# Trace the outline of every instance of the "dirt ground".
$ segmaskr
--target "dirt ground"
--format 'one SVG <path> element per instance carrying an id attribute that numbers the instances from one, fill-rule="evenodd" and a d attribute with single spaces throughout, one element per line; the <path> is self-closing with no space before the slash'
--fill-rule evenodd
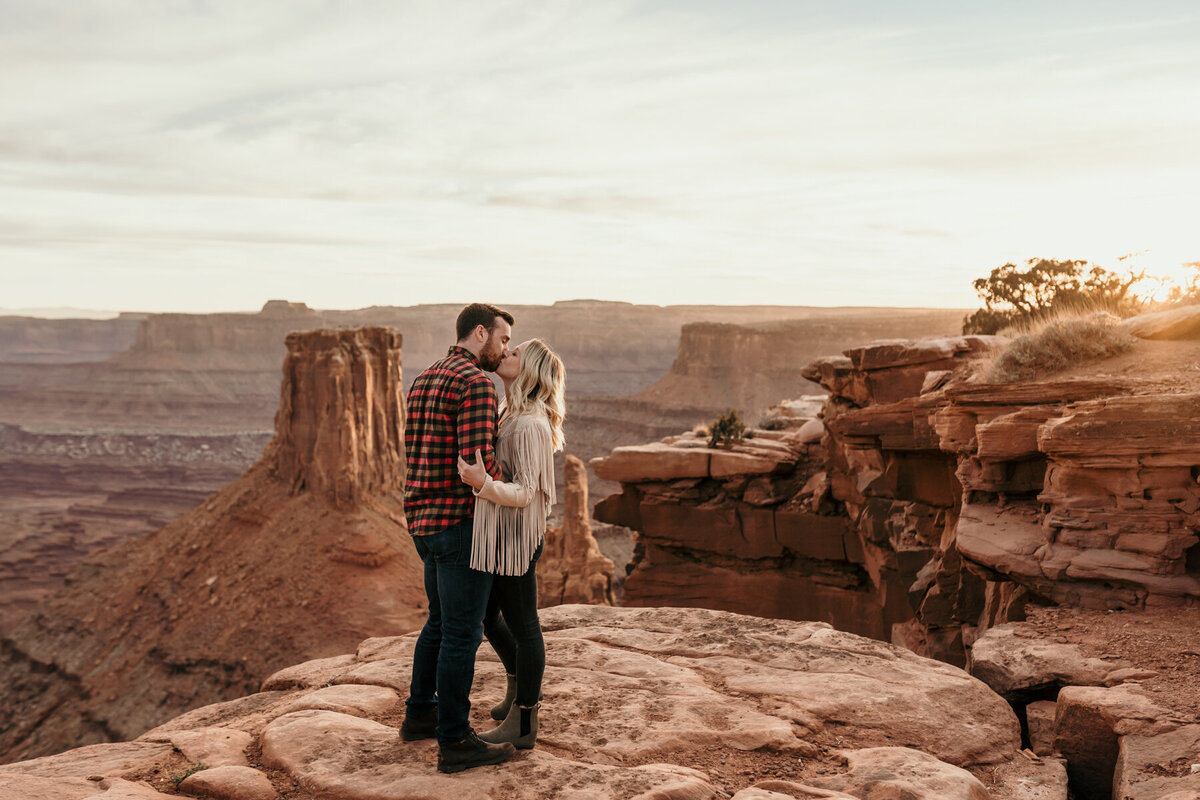
<path id="1" fill-rule="evenodd" d="M 1134 393 L 1200 393 L 1200 340 L 1163 341 L 1139 340 L 1131 351 L 1100 361 L 1087 362 L 1053 376 L 1055 378 L 1077 377 L 1100 378 L 1107 376 L 1135 379 L 1142 384 Z"/>
<path id="2" fill-rule="evenodd" d="M 1139 681 L 1159 704 L 1184 720 L 1200 721 L 1200 606 L 1183 608 L 1155 608 L 1144 610 L 1096 611 L 1057 607 L 1030 607 L 1028 621 L 1046 638 L 1052 641 L 1077 645 L 1085 656 L 1124 659 L 1138 667 L 1156 672 L 1156 677 Z"/>

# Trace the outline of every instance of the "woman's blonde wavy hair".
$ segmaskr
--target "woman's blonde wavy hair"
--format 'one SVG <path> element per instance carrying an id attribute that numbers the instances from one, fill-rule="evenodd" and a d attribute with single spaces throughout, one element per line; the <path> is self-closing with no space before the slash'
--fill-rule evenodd
<path id="1" fill-rule="evenodd" d="M 560 452 L 566 443 L 563 428 L 565 416 L 565 369 L 561 358 L 542 340 L 535 338 L 521 345 L 519 373 L 509 386 L 501 412 L 500 428 L 504 427 L 507 421 L 526 414 L 544 413 L 549 422 L 553 449 Z"/>

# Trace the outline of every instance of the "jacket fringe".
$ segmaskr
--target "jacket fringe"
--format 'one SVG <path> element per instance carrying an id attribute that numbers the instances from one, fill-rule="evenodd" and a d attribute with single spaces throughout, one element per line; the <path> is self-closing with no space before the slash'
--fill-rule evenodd
<path id="1" fill-rule="evenodd" d="M 511 477 L 510 488 L 518 489 L 525 505 L 518 507 L 499 504 L 483 497 L 476 497 L 471 559 L 470 564 L 472 569 L 504 576 L 521 576 L 528 570 L 535 551 L 543 541 L 549 512 L 556 499 L 552 441 L 549 423 L 539 415 L 524 415 L 509 422 L 496 440 L 496 455 L 504 474 Z"/>

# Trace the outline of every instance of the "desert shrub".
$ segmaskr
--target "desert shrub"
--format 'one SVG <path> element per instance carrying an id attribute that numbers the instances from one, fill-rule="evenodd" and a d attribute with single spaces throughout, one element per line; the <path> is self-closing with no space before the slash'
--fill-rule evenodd
<path id="1" fill-rule="evenodd" d="M 210 769 L 207 765 L 202 762 L 193 764 L 182 772 L 177 772 L 170 776 L 168 780 L 172 785 L 173 789 L 178 790 L 179 784 L 192 775 L 200 771 Z"/>
<path id="2" fill-rule="evenodd" d="M 784 430 L 789 426 L 789 422 L 788 418 L 781 415 L 769 415 L 762 418 L 755 427 L 762 430 L 773 431 Z"/>
<path id="3" fill-rule="evenodd" d="M 710 434 L 708 443 L 710 448 L 723 447 L 728 447 L 745 439 L 746 426 L 739 416 L 737 409 L 732 408 L 712 422 L 709 427 Z"/>
<path id="4" fill-rule="evenodd" d="M 1131 291 L 1145 276 L 1145 271 L 1114 272 L 1084 260 L 1029 259 L 1023 268 L 1011 263 L 993 269 L 987 277 L 974 280 L 973 285 L 985 306 L 964 319 L 963 334 L 994 334 L 1015 325 L 1034 324 L 1067 314 L 1079 316 L 1089 312 L 1103 311 L 1126 317 L 1139 311 L 1146 302 Z"/>
<path id="5" fill-rule="evenodd" d="M 1062 370 L 1082 362 L 1105 358 L 1130 350 L 1136 342 L 1136 338 L 1114 327 L 1115 317 L 1103 314 L 1094 314 L 1084 318 L 1059 318 L 1033 327 L 1027 332 L 1016 337 L 992 360 L 983 377 L 989 382 L 1006 383 L 1031 379 Z"/>

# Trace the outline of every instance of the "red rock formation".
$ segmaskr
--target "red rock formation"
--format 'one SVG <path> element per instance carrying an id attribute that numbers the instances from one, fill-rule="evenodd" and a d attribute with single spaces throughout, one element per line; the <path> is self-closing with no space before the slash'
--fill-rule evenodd
<path id="1" fill-rule="evenodd" d="M 684 325 L 680 335 L 678 352 L 668 374 L 636 397 L 663 407 L 704 409 L 707 419 L 733 406 L 752 422 L 781 397 L 792 397 L 816 386 L 805 385 L 804 365 L 828 352 L 836 352 L 852 344 L 884 335 L 925 336 L 945 334 L 958 328 L 962 318 L 959 312 L 905 309 L 827 309 L 806 318 L 735 324 L 735 320 L 724 322 L 698 322 Z"/>
<path id="2" fill-rule="evenodd" d="M 591 530 L 586 467 L 578 457 L 567 455 L 565 459 L 565 478 L 563 523 L 561 527 L 549 526 L 546 532 L 545 545 L 537 566 L 539 603 L 541 607 L 573 603 L 614 605 L 612 585 L 614 569 L 613 561 L 602 554 Z"/>
<path id="3" fill-rule="evenodd" d="M 1200 395 L 1156 395 L 1157 383 L 1131 378 L 1065 378 L 1010 385 L 986 385 L 964 381 L 964 364 L 985 355 L 997 341 L 980 336 L 951 339 L 877 343 L 810 364 L 805 373 L 832 392 L 821 414 L 826 432 L 822 450 L 798 453 L 798 468 L 781 463 L 741 468 L 740 479 L 715 468 L 718 456 L 672 443 L 620 449 L 595 464 L 598 475 L 622 481 L 624 493 L 599 504 L 597 517 L 638 529 L 640 557 L 626 583 L 631 603 L 699 605 L 776 616 L 827 620 L 845 629 L 889 639 L 959 665 L 977 631 L 1020 616 L 1026 599 L 1103 608 L 1200 601 L 1200 484 L 1196 442 L 1200 437 Z M 820 518 L 802 517 L 790 539 L 783 533 L 787 514 L 797 508 Z M 751 494 L 746 480 L 760 472 L 770 479 Z M 820 571 L 799 557 L 818 558 Z"/>
<path id="4" fill-rule="evenodd" d="M 296 660 L 338 653 L 366 635 L 392 634 L 414 629 L 424 618 L 420 565 L 406 532 L 402 512 L 403 410 L 400 404 L 399 335 L 387 329 L 367 328 L 291 335 L 284 367 L 283 400 L 275 437 L 260 460 L 246 474 L 185 516 L 150 536 L 95 554 L 70 575 L 67 587 L 19 625 L 4 643 L 0 688 L 5 717 L 0 724 L 0 751 L 7 759 L 24 758 L 92 742 L 129 738 L 186 709 L 249 692 L 271 671 Z"/>
<path id="5" fill-rule="evenodd" d="M 617 448 L 609 456 L 591 462 L 598 476 L 621 483 L 623 492 L 596 505 L 596 519 L 636 529 L 638 544 L 625 585 L 624 604 L 634 606 L 679 605 L 704 607 L 775 618 L 821 620 L 856 633 L 884 639 L 893 621 L 906 619 L 912 612 L 894 612 L 869 578 L 864 553 L 845 518 L 827 502 L 828 485 L 816 474 L 826 458 L 819 442 L 806 442 L 799 430 L 806 420 L 798 418 L 792 431 L 755 431 L 755 437 L 730 449 L 709 449 L 703 436 L 684 435 L 646 446 Z"/>

